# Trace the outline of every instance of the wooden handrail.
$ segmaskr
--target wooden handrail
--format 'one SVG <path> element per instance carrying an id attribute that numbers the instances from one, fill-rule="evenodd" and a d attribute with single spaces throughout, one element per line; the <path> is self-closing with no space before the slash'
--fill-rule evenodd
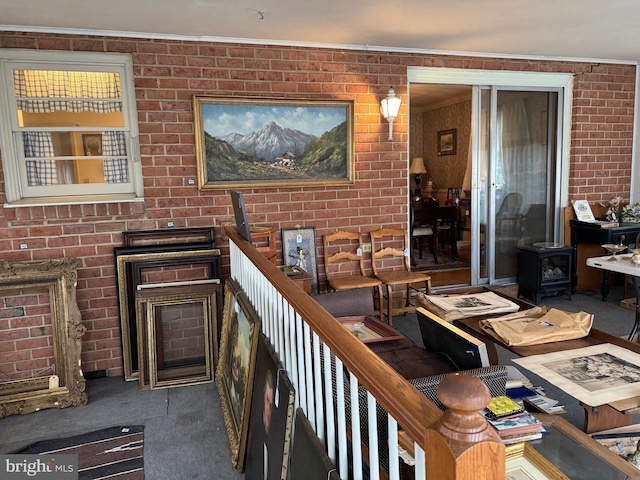
<path id="1" fill-rule="evenodd" d="M 330 314 L 274 265 L 263 256 L 232 227 L 225 227 L 225 231 L 230 239 L 237 245 L 248 258 L 271 282 L 310 326 L 337 357 L 341 359 L 346 368 L 355 374 L 362 384 L 377 400 L 380 405 L 396 419 L 412 438 L 417 439 L 424 438 L 426 425 L 433 423 L 442 415 L 442 411 L 419 392 L 354 336 L 344 334 L 345 328 Z"/>
<path id="2" fill-rule="evenodd" d="M 357 377 L 360 384 L 376 399 L 377 403 L 395 419 L 402 428 L 424 450 L 428 479 L 475 480 L 493 480 L 505 477 L 504 446 L 497 435 L 477 412 L 488 404 L 490 397 L 488 389 L 478 378 L 463 374 L 450 375 L 442 381 L 438 390 L 438 397 L 449 409 L 444 413 L 353 335 L 345 335 L 345 329 L 339 322 L 279 269 L 263 256 L 232 227 L 224 227 L 229 238 L 268 280 L 343 364 L 351 372 Z"/>

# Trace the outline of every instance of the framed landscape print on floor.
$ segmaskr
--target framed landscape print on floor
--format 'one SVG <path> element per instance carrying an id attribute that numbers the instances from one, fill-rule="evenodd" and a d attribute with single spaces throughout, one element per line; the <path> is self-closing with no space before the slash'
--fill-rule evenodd
<path id="1" fill-rule="evenodd" d="M 249 414 L 251 403 L 254 372 L 260 325 L 258 317 L 241 288 L 234 279 L 230 278 L 225 282 L 225 301 L 223 317 L 223 332 L 221 342 L 219 360 L 216 371 L 216 384 L 220 395 L 223 414 L 229 438 L 233 465 L 238 471 L 243 472 L 247 437 Z"/>

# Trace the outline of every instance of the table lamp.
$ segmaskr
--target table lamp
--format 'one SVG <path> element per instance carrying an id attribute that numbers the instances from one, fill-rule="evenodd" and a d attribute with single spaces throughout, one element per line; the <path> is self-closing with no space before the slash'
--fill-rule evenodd
<path id="1" fill-rule="evenodd" d="M 420 189 L 421 177 L 422 175 L 428 173 L 424 165 L 423 157 L 416 157 L 412 159 L 410 167 L 410 173 L 415 175 L 414 176 L 416 187 L 414 191 L 414 196 L 421 196 L 421 187 Z"/>

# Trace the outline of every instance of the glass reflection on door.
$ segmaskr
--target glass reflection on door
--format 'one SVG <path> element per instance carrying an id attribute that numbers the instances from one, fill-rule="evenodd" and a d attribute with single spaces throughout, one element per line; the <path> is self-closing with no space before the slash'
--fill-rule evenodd
<path id="1" fill-rule="evenodd" d="M 508 90 L 494 87 L 480 90 L 480 96 L 479 193 L 480 283 L 500 283 L 515 280 L 518 272 L 518 247 L 535 243 L 554 241 L 554 218 L 556 191 L 556 163 L 558 96 L 557 92 Z"/>

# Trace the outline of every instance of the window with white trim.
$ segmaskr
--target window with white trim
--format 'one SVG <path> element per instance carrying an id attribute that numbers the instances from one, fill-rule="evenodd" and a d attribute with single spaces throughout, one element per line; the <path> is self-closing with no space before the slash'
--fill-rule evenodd
<path id="1" fill-rule="evenodd" d="M 7 203 L 82 203 L 129 200 L 142 197 L 142 182 L 137 139 L 137 117 L 133 84 L 133 71 L 131 57 L 123 54 L 64 52 L 48 52 L 32 50 L 0 50 L 0 136 L 2 140 L 2 162 L 5 179 Z"/>

